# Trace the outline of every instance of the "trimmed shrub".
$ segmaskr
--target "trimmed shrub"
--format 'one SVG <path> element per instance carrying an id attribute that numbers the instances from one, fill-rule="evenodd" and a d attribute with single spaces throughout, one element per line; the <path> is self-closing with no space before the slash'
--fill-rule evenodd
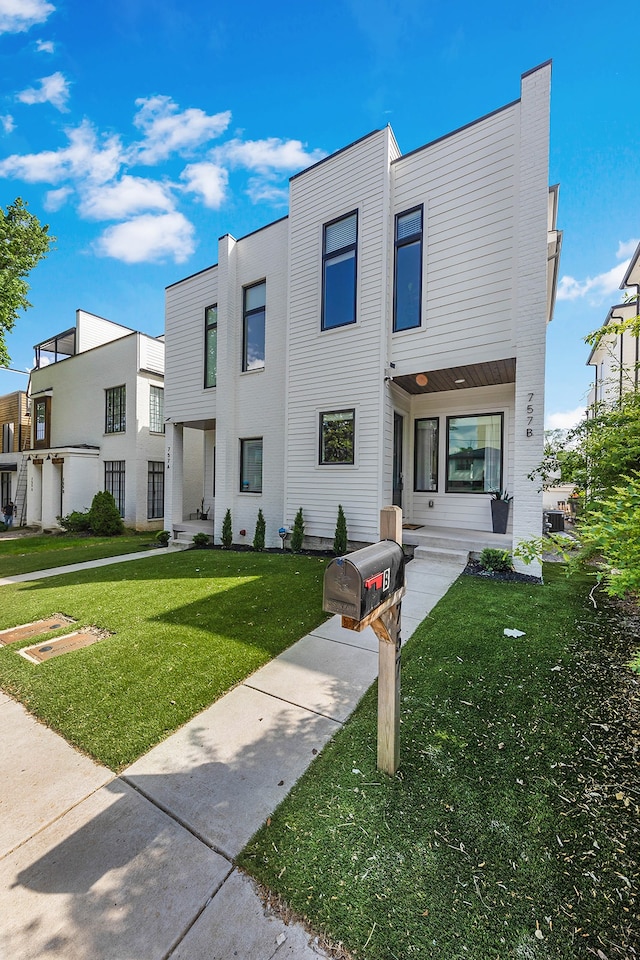
<path id="1" fill-rule="evenodd" d="M 88 516 L 90 528 L 96 536 L 114 536 L 121 535 L 124 531 L 124 522 L 120 515 L 113 495 L 107 491 L 99 491 L 94 496 Z"/>
<path id="2" fill-rule="evenodd" d="M 199 532 L 194 535 L 192 539 L 193 544 L 194 548 L 199 549 L 205 549 L 209 547 L 210 543 L 210 538 L 207 534 L 203 532 Z"/>
<path id="3" fill-rule="evenodd" d="M 506 572 L 512 570 L 512 557 L 508 551 L 494 548 L 486 548 L 481 552 L 480 559 L 480 564 L 483 569 L 493 572 Z"/>
<path id="4" fill-rule="evenodd" d="M 156 539 L 159 545 L 163 547 L 167 547 L 171 538 L 171 532 L 167 530 L 161 530 L 156 535 Z"/>
<path id="5" fill-rule="evenodd" d="M 90 526 L 89 511 L 73 511 L 66 516 L 61 516 L 57 517 L 57 521 L 65 531 L 73 533 L 90 532 Z"/>
<path id="6" fill-rule="evenodd" d="M 227 509 L 223 521 L 221 535 L 221 542 L 223 547 L 229 549 L 232 545 L 233 538 L 232 531 L 232 518 L 230 509 Z"/>
<path id="7" fill-rule="evenodd" d="M 338 511 L 337 522 L 335 532 L 333 550 L 336 556 L 343 556 L 347 551 L 347 529 L 346 520 L 342 506 L 338 505 Z"/>
<path id="8" fill-rule="evenodd" d="M 257 551 L 263 551 L 265 547 L 265 543 L 266 523 L 261 509 L 260 507 L 258 514 L 253 543 L 253 549 Z"/>
<path id="9" fill-rule="evenodd" d="M 291 539 L 291 546 L 292 552 L 297 553 L 301 551 L 302 549 L 304 537 L 304 521 L 302 508 L 299 508 L 294 521 L 293 529 Z"/>

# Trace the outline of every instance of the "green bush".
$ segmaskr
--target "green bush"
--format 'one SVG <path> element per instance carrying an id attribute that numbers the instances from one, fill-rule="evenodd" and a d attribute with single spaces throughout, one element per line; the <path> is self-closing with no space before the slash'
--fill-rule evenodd
<path id="1" fill-rule="evenodd" d="M 299 509 L 295 517 L 291 539 L 291 546 L 292 552 L 297 553 L 302 550 L 304 538 L 304 521 L 302 508 Z"/>
<path id="2" fill-rule="evenodd" d="M 223 521 L 221 536 L 221 542 L 223 547 L 229 549 L 232 545 L 233 538 L 232 531 L 232 518 L 230 509 L 227 509 Z"/>
<path id="3" fill-rule="evenodd" d="M 94 495 L 88 516 L 90 529 L 96 536 L 114 536 L 121 535 L 124 531 L 124 524 L 119 512 L 113 495 L 107 491 L 99 491 Z"/>
<path id="4" fill-rule="evenodd" d="M 512 570 L 512 557 L 508 551 L 494 548 L 486 548 L 482 550 L 480 557 L 480 564 L 483 569 L 493 572 L 506 572 Z"/>
<path id="5" fill-rule="evenodd" d="M 89 532 L 91 528 L 90 524 L 89 511 L 79 512 L 81 511 L 73 511 L 66 516 L 58 516 L 57 521 L 64 530 L 71 533 Z"/>
<path id="6" fill-rule="evenodd" d="M 347 552 L 347 529 L 346 520 L 342 506 L 338 505 L 338 511 L 337 522 L 335 532 L 333 550 L 336 555 L 341 556 Z"/>
<path id="7" fill-rule="evenodd" d="M 261 509 L 260 507 L 258 514 L 255 532 L 253 542 L 253 549 L 257 551 L 263 551 L 265 547 L 265 543 L 266 523 Z"/>
<path id="8" fill-rule="evenodd" d="M 7 525 L 7 524 L 0 520 L 0 532 L 4 532 L 9 529 Z"/>
<path id="9" fill-rule="evenodd" d="M 614 487 L 610 495 L 599 502 L 598 506 L 592 509 L 580 526 L 579 537 L 583 548 L 582 559 L 597 556 L 601 558 L 601 567 L 598 578 L 604 581 L 607 592 L 612 595 L 621 597 L 630 594 L 636 596 L 640 594 L 640 538 L 638 534 L 640 527 L 640 471 L 635 471 L 629 475 L 621 477 L 622 484 Z"/>
<path id="10" fill-rule="evenodd" d="M 167 530 L 161 530 L 156 535 L 156 539 L 160 546 L 164 547 L 168 546 L 169 542 L 171 538 L 171 532 Z"/>
<path id="11" fill-rule="evenodd" d="M 210 543 L 210 538 L 207 534 L 203 532 L 199 532 L 194 535 L 192 539 L 193 544 L 196 549 L 205 549 L 209 547 Z"/>

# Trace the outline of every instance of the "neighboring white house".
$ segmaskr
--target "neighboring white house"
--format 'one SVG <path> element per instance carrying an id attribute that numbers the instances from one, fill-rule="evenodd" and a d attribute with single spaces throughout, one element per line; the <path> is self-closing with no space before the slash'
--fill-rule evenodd
<path id="1" fill-rule="evenodd" d="M 27 457 L 27 524 L 48 528 L 58 527 L 57 517 L 89 508 L 95 492 L 107 489 L 113 494 L 126 525 L 138 529 L 163 528 L 165 452 L 164 421 L 164 339 L 154 338 L 78 309 L 75 326 L 35 346 L 36 365 L 31 373 L 29 390 L 32 428 L 31 447 Z"/>
<path id="2" fill-rule="evenodd" d="M 548 186 L 549 103 L 551 68 L 549 62 L 523 75 L 520 99 L 403 157 L 390 127 L 373 132 L 291 178 L 288 216 L 240 239 L 225 234 L 219 241 L 217 264 L 166 288 L 167 525 L 177 529 L 195 510 L 183 487 L 185 436 L 201 430 L 206 445 L 201 497 L 214 506 L 216 539 L 227 509 L 232 510 L 234 542 L 251 542 L 259 507 L 267 520 L 267 545 L 279 545 L 278 528 L 291 525 L 298 507 L 303 507 L 306 535 L 321 543 L 333 540 L 338 504 L 344 507 L 351 542 L 377 541 L 380 506 L 401 504 L 405 520 L 419 527 L 416 537 L 454 530 L 474 543 L 480 537 L 491 543 L 490 492 L 506 488 L 514 497 L 505 547 L 542 531 L 542 496 L 528 476 L 541 459 L 543 440 L 545 333 L 554 300 L 560 237 L 556 227 L 557 189 Z"/>

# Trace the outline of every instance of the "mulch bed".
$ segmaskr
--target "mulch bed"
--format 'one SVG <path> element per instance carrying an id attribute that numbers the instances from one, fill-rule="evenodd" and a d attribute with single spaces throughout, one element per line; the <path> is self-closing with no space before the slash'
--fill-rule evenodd
<path id="1" fill-rule="evenodd" d="M 475 576 L 495 581 L 518 582 L 540 584 L 543 582 L 541 578 L 519 573 L 515 571 L 490 571 L 483 568 L 478 560 L 470 559 L 463 571 L 463 575 Z"/>

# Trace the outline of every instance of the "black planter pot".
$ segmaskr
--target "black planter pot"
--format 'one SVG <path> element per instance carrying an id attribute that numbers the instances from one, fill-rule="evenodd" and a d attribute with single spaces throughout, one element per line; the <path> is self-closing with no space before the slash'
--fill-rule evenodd
<path id="1" fill-rule="evenodd" d="M 501 534 L 506 533 L 508 521 L 510 504 L 508 500 L 491 500 L 492 524 L 493 532 Z"/>

